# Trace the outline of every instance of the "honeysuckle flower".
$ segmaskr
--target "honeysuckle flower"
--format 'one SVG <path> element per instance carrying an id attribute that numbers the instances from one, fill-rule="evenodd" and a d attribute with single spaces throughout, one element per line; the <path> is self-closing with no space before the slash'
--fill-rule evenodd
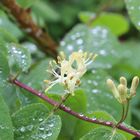
<path id="1" fill-rule="evenodd" d="M 109 79 L 107 80 L 107 84 L 109 88 L 112 92 L 114 96 L 118 101 L 119 102 L 122 104 L 128 103 L 127 102 L 128 100 L 132 98 L 132 97 L 136 95 L 136 90 L 138 86 L 139 82 L 139 80 L 138 76 L 135 76 L 132 81 L 131 87 L 130 90 L 127 88 L 127 81 L 125 77 L 120 77 L 120 83 L 117 88 L 114 83 L 111 79 Z"/>
<path id="2" fill-rule="evenodd" d="M 66 61 L 66 57 L 63 52 L 60 52 L 60 54 L 57 58 L 58 62 L 55 61 L 51 62 L 50 61 L 51 70 L 47 71 L 54 75 L 55 79 L 54 81 L 43 80 L 49 84 L 48 88 L 44 91 L 46 92 L 55 85 L 55 84 L 60 83 L 66 87 L 66 91 L 71 94 L 74 95 L 75 88 L 79 86 L 80 84 L 80 78 L 84 75 L 87 70 L 87 66 L 91 64 L 94 60 L 97 55 L 95 54 L 90 53 L 90 54 L 86 52 L 81 51 L 81 50 L 77 52 L 73 52 Z M 60 74 L 58 74 L 55 70 L 55 68 L 59 68 L 60 72 Z"/>

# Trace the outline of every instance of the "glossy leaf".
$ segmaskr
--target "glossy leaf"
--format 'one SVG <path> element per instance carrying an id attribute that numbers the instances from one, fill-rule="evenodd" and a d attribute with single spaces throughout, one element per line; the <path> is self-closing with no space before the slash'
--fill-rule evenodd
<path id="1" fill-rule="evenodd" d="M 50 75 L 48 75 L 47 71 L 46 71 L 48 67 L 49 63 L 49 59 L 46 59 L 44 60 L 39 63 L 38 63 L 32 68 L 28 74 L 24 74 L 19 78 L 25 83 L 29 86 L 32 86 L 30 87 L 37 89 L 35 90 L 43 91 L 44 93 L 45 89 L 45 85 L 44 80 L 50 79 Z M 20 89 L 17 91 L 17 95 L 18 94 L 21 101 L 23 105 L 29 104 L 35 102 L 39 100 L 38 97 L 37 97 L 22 89 Z"/>
<path id="2" fill-rule="evenodd" d="M 60 131 L 61 127 L 61 120 L 59 116 L 55 115 L 49 115 L 48 109 L 42 104 L 34 104 L 27 106 L 23 108 L 22 108 L 14 114 L 12 118 L 15 131 L 15 140 L 23 139 L 30 140 L 56 140 Z"/>
<path id="3" fill-rule="evenodd" d="M 129 15 L 133 23 L 137 28 L 138 29 L 140 30 L 140 1 L 138 0 L 125 0 L 126 5 L 128 12 Z"/>
<path id="4" fill-rule="evenodd" d="M 103 110 L 107 112 L 113 116 L 114 116 L 115 119 L 120 119 L 121 107 L 121 106 L 113 96 L 111 92 L 109 90 L 106 84 L 106 81 L 109 77 L 105 71 L 99 70 L 92 70 L 92 72 L 87 72 L 84 76 L 82 80 L 81 87 L 85 93 L 87 97 L 88 101 L 87 108 L 88 106 L 88 112 L 93 111 Z"/>
<path id="5" fill-rule="evenodd" d="M 13 128 L 11 119 L 8 108 L 5 102 L 4 101 L 4 100 L 1 95 L 1 87 L 0 90 L 0 140 L 14 140 Z"/>
<path id="6" fill-rule="evenodd" d="M 10 21 L 5 13 L 1 10 L 0 11 L 0 27 L 4 29 L 9 32 L 10 30 L 10 33 L 17 37 L 18 38 L 20 38 L 22 35 L 22 33 L 17 26 Z"/>
<path id="7" fill-rule="evenodd" d="M 113 136 L 113 130 L 112 129 L 108 129 L 103 127 L 98 127 L 100 128 L 97 128 L 91 131 L 80 139 L 81 140 L 126 140 L 126 139 L 122 134 L 118 133 L 115 133 Z"/>
<path id="8" fill-rule="evenodd" d="M 10 71 L 7 58 L 7 53 L 8 55 L 6 47 L 6 43 L 0 39 L 0 50 L 3 50 L 1 51 L 0 52 L 0 86 L 5 86 L 6 83 L 10 73 Z"/>
<path id="9" fill-rule="evenodd" d="M 103 27 L 99 26 L 92 28 L 90 28 L 85 25 L 80 24 L 80 25 L 75 26 L 65 37 L 61 42 L 61 50 L 62 50 L 68 55 L 74 51 L 80 50 L 80 49 L 84 51 L 96 53 L 99 55 L 94 63 L 91 64 L 91 67 L 102 68 L 111 68 L 112 66 L 113 65 L 117 63 L 122 56 L 120 50 L 121 52 L 120 44 L 117 40 L 117 39 L 110 31 Z"/>
<path id="10" fill-rule="evenodd" d="M 98 25 L 106 27 L 111 30 L 111 32 L 118 36 L 119 36 L 127 32 L 128 32 L 129 28 L 129 26 L 128 22 L 125 18 L 125 17 L 120 14 L 105 12 L 100 15 L 96 17 L 97 16 L 93 13 L 83 12 L 81 12 L 79 16 L 80 20 L 85 23 L 91 22 L 90 23 L 90 25 L 91 27 L 100 26 Z M 91 20 L 93 19 L 93 21 L 89 21 Z"/>
<path id="11" fill-rule="evenodd" d="M 87 133 L 89 132 L 93 129 L 101 126 L 102 125 L 98 125 L 93 123 L 85 122 L 87 121 L 78 120 L 75 130 L 75 136 L 74 140 L 78 140 L 79 138 L 83 136 Z M 90 118 L 92 118 L 106 121 L 110 121 L 115 123 L 115 120 L 114 119 L 111 115 L 104 111 L 94 111 L 96 112 L 86 114 L 84 114 Z M 80 132 L 79 130 L 80 127 Z"/>
<path id="12" fill-rule="evenodd" d="M 91 131 L 91 130 L 102 126 L 94 123 L 90 123 L 83 121 L 79 120 L 76 126 L 75 131 L 75 136 L 76 134 L 75 139 L 75 140 L 79 140 L 79 138 L 83 136 L 87 133 Z M 109 121 L 115 123 L 117 123 L 117 121 L 108 113 L 104 111 L 94 111 L 96 112 L 86 114 L 86 116 L 88 116 L 90 118 L 102 120 L 107 122 Z M 135 137 L 134 136 L 130 134 L 125 132 L 118 129 L 117 128 L 117 132 L 124 135 L 127 139 L 128 140 L 133 140 L 131 139 Z M 125 124 L 123 125 L 125 125 L 129 128 L 131 127 Z M 80 127 L 80 132 L 79 130 Z M 135 128 L 130 128 L 133 129 Z M 106 128 L 108 128 L 107 126 Z"/>
<path id="13" fill-rule="evenodd" d="M 63 123 L 60 135 L 58 139 L 62 140 L 62 137 L 64 137 L 68 139 L 72 137 L 75 133 L 75 127 L 77 123 L 78 119 L 72 116 L 67 113 L 66 113 L 63 111 L 59 110 L 57 111 L 60 116 L 61 116 L 62 120 L 62 125 Z M 70 108 L 68 109 L 71 109 L 77 112 L 81 113 L 82 116 L 86 111 L 87 107 L 86 108 L 87 100 L 85 94 L 80 90 L 78 90 L 75 92 L 75 96 L 70 96 L 64 104 Z M 62 101 L 61 100 L 61 96 L 58 92 L 58 95 L 56 90 L 55 95 L 54 93 L 52 94 L 48 93 L 47 95 L 51 98 L 58 102 Z M 50 106 L 50 111 L 53 107 L 48 104 L 46 105 L 49 106 Z"/>
<path id="14" fill-rule="evenodd" d="M 9 65 L 12 67 L 10 68 L 14 67 L 12 66 L 17 67 L 16 71 L 21 71 L 26 72 L 29 68 L 31 64 L 31 58 L 30 54 L 27 49 L 23 48 L 24 47 L 17 44 L 11 43 L 10 43 L 6 46 L 8 47 L 9 61 Z"/>
<path id="15" fill-rule="evenodd" d="M 10 43 L 10 42 L 14 42 L 17 43 L 18 42 L 16 38 L 17 37 L 15 37 L 9 32 L 5 29 L 0 27 L 0 37 L 2 40 Z"/>

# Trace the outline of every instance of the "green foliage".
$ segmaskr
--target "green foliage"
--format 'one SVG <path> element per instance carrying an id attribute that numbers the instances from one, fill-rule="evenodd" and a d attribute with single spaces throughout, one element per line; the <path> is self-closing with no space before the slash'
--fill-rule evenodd
<path id="1" fill-rule="evenodd" d="M 21 31 L 19 29 L 14 23 L 10 21 L 5 13 L 1 10 L 0 11 L 0 27 L 8 31 L 8 32 L 11 31 L 9 32 L 15 36 L 15 37 L 20 38 L 22 35 Z"/>
<path id="2" fill-rule="evenodd" d="M 38 1 L 39 0 L 26 0 L 22 1 L 20 0 L 16 0 L 17 3 L 24 8 L 29 8 L 30 7 Z"/>
<path id="3" fill-rule="evenodd" d="M 124 16 L 120 15 L 122 14 L 109 13 L 105 12 L 100 15 L 96 17 L 96 14 L 87 12 L 81 12 L 79 16 L 80 20 L 84 23 L 86 23 L 93 27 L 98 26 L 96 25 L 104 26 L 110 29 L 112 32 L 113 33 L 118 36 L 119 36 L 125 33 L 129 30 L 129 25 L 127 21 Z"/>
<path id="4" fill-rule="evenodd" d="M 107 29 L 101 26 L 97 26 L 94 28 L 89 28 L 88 26 L 81 24 L 73 28 L 64 38 L 61 42 L 61 50 L 63 50 L 67 55 L 74 51 L 76 51 L 80 49 L 86 51 L 96 53 L 99 55 L 94 63 L 92 63 L 90 67 L 99 68 L 105 68 L 107 69 L 113 67 L 111 66 L 118 62 L 121 57 L 121 55 L 120 50 L 121 52 L 120 44 L 115 36 Z"/>
<path id="5" fill-rule="evenodd" d="M 27 10 L 32 17 L 35 23 L 43 28 L 43 31 L 47 30 L 60 44 L 59 51 L 64 51 L 67 58 L 74 51 L 82 50 L 86 52 L 96 53 L 98 56 L 94 61 L 87 69 L 87 71 L 81 79 L 80 86 L 75 91 L 75 96 L 70 96 L 64 104 L 74 111 L 78 112 L 81 116 L 85 115 L 90 118 L 103 120 L 103 121 L 116 123 L 120 120 L 122 111 L 121 105 L 116 101 L 106 84 L 106 80 L 110 78 L 116 81 L 118 80 L 120 76 L 126 76 L 128 80 L 128 87 L 130 87 L 132 77 L 136 75 L 140 76 L 140 63 L 139 58 L 140 48 L 140 44 L 139 40 L 140 34 L 131 24 L 129 18 L 130 18 L 138 30 L 140 30 L 140 0 L 125 0 L 125 4 L 120 0 L 112 0 L 112 2 L 106 0 L 102 1 L 96 0 L 87 1 L 75 0 L 68 1 L 64 0 L 60 2 L 55 0 L 16 0 L 21 7 Z M 113 134 L 113 129 L 111 128 L 80 120 L 61 110 L 57 110 L 53 115 L 51 111 L 55 107 L 51 105 L 23 89 L 9 83 L 9 79 L 17 76 L 17 79 L 29 86 L 39 91 L 44 92 L 49 85 L 44 82 L 44 80 L 55 80 L 52 74 L 49 73 L 45 70 L 50 69 L 49 62 L 53 58 L 43 55 L 45 54 L 38 49 L 39 44 L 36 45 L 36 41 L 26 35 L 26 32 L 20 29 L 20 26 L 12 15 L 0 2 L 0 86 L 0 140 L 80 140 L 132 140 L 135 136 L 118 129 Z M 125 121 L 123 124 L 132 130 L 140 129 L 140 115 L 139 111 L 140 103 L 140 94 L 137 94 L 130 104 L 129 112 Z M 60 101 L 65 92 L 65 87 L 60 84 L 57 84 L 45 94 L 50 98 L 60 103 Z M 124 7 L 126 6 L 129 16 L 127 14 Z M 55 70 L 59 73 L 59 69 Z M 135 129 L 131 126 L 137 127 Z M 140 90 L 138 87 L 138 93 Z"/>
<path id="6" fill-rule="evenodd" d="M 15 131 L 14 132 L 15 136 L 15 140 L 24 139 L 29 140 L 33 139 L 34 140 L 42 139 L 42 140 L 46 139 L 51 140 L 56 140 L 60 131 L 61 125 L 61 120 L 59 116 L 54 115 L 50 115 L 47 109 L 44 105 L 40 104 L 34 104 L 27 106 L 23 108 L 22 108 L 13 115 L 12 118 Z"/>
<path id="7" fill-rule="evenodd" d="M 139 31 L 140 29 L 140 16 L 139 18 L 140 12 L 140 1 L 138 0 L 125 0 L 126 6 L 131 19 L 134 24 L 137 28 Z"/>
<path id="8" fill-rule="evenodd" d="M 126 139 L 122 134 L 116 133 L 113 135 L 112 129 L 107 129 L 102 127 L 98 127 L 100 128 L 97 128 L 87 134 L 80 139 L 81 140 L 94 140 L 92 139 L 97 140 L 104 140 L 102 139 L 106 140 L 110 140 L 108 139 L 115 140 L 126 140 Z"/>
<path id="9" fill-rule="evenodd" d="M 0 114 L 1 114 L 0 117 L 0 139 L 2 140 L 6 139 L 4 140 L 8 139 L 9 140 L 14 140 L 13 128 L 12 123 L 9 112 L 8 108 L 5 102 L 4 101 L 4 100 L 0 94 Z M 1 87 L 0 89 L 0 93 L 1 93 Z"/>

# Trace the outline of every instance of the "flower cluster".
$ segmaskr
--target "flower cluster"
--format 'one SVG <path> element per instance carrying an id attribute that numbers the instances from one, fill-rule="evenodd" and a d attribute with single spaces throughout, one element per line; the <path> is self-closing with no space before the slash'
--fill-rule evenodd
<path id="1" fill-rule="evenodd" d="M 132 81 L 131 86 L 131 87 L 129 90 L 127 87 L 127 81 L 125 77 L 120 77 L 120 83 L 117 88 L 114 83 L 111 79 L 109 79 L 107 80 L 107 84 L 110 89 L 112 92 L 114 96 L 118 101 L 119 102 L 122 104 L 128 103 L 127 102 L 127 101 L 136 95 L 136 90 L 138 86 L 139 82 L 139 80 L 138 76 L 135 76 Z"/>
<path id="2" fill-rule="evenodd" d="M 43 80 L 49 84 L 48 88 L 44 91 L 46 92 L 55 85 L 55 84 L 60 83 L 66 87 L 66 92 L 71 94 L 74 95 L 74 91 L 77 86 L 79 86 L 80 82 L 80 78 L 84 75 L 87 70 L 87 66 L 91 64 L 97 55 L 96 54 L 84 52 L 80 50 L 81 51 L 75 52 L 73 52 L 69 57 L 67 61 L 64 53 L 62 52 L 60 52 L 60 54 L 57 58 L 57 63 L 56 61 L 52 61 L 50 62 L 51 70 L 47 71 L 54 75 L 55 79 L 55 80 L 53 81 Z M 55 71 L 55 68 L 58 68 L 60 70 L 60 74 Z"/>

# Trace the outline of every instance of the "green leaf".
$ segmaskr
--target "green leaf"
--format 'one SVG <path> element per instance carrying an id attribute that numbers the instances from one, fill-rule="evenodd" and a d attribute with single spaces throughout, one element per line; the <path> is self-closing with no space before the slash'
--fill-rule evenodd
<path id="1" fill-rule="evenodd" d="M 140 1 L 138 0 L 125 0 L 126 5 L 128 12 L 129 15 L 133 23 L 137 28 L 139 31 L 140 29 Z"/>
<path id="2" fill-rule="evenodd" d="M 12 118 L 14 127 L 15 127 L 15 140 L 19 140 L 23 139 L 28 140 L 56 140 L 60 131 L 61 127 L 61 120 L 59 116 L 55 115 L 49 115 L 48 109 L 42 104 L 33 104 L 22 108 L 14 114 Z"/>
<path id="3" fill-rule="evenodd" d="M 5 30 L 9 32 L 9 30 L 11 34 L 12 34 L 17 38 L 18 38 L 22 37 L 22 33 L 18 27 L 10 21 L 5 13 L 1 10 L 0 11 L 0 27 L 5 29 Z"/>
<path id="4" fill-rule="evenodd" d="M 74 136 L 75 134 L 74 140 L 79 140 L 79 138 L 83 136 L 90 131 L 95 128 L 99 127 L 101 126 L 93 123 L 85 122 L 87 121 L 78 120 L 76 127 L 74 131 L 75 131 Z M 111 115 L 104 111 L 94 111 L 96 112 L 86 114 L 84 114 L 90 118 L 95 118 L 101 120 L 115 122 L 113 123 L 117 122 L 115 120 Z M 80 132 L 79 130 L 80 127 Z"/>
<path id="5" fill-rule="evenodd" d="M 80 49 L 84 51 L 96 53 L 99 55 L 96 59 L 95 62 L 90 65 L 90 67 L 103 68 L 110 68 L 120 60 L 121 56 L 121 52 L 120 44 L 115 36 L 108 30 L 107 29 L 100 26 L 94 27 L 95 28 L 90 28 L 85 25 L 80 24 L 73 28 L 72 31 L 69 32 L 61 42 L 61 48 L 59 48 L 67 54 L 65 55 L 68 55 L 72 53 L 74 51 L 80 50 Z"/>
<path id="6" fill-rule="evenodd" d="M 18 42 L 16 38 L 17 37 L 15 37 L 9 32 L 5 29 L 0 27 L 0 37 L 2 40 L 10 43 L 10 42 L 14 42 L 17 43 Z"/>
<path id="7" fill-rule="evenodd" d="M 7 80 L 9 76 L 10 72 L 9 65 L 8 64 L 7 55 L 8 55 L 6 47 L 6 43 L 0 39 L 0 51 L 1 49 L 0 54 L 0 86 L 4 87 L 7 83 Z"/>
<path id="8" fill-rule="evenodd" d="M 92 70 L 91 72 L 87 72 L 82 79 L 81 85 L 80 89 L 84 91 L 87 97 L 88 101 L 88 112 L 95 111 L 103 110 L 107 112 L 112 115 L 115 119 L 119 120 L 120 119 L 121 107 L 121 106 L 117 101 L 109 90 L 106 84 L 106 80 L 111 77 L 104 71 L 102 70 Z"/>
<path id="9" fill-rule="evenodd" d="M 1 95 L 2 94 L 0 94 L 0 140 L 14 140 L 13 129 L 12 123 L 9 112 L 8 108 Z M 0 87 L 0 93 L 1 93 L 1 89 Z"/>
<path id="10" fill-rule="evenodd" d="M 24 8 L 29 8 L 39 0 L 23 0 L 25 1 L 21 0 L 16 0 L 18 4 Z"/>
<path id="11" fill-rule="evenodd" d="M 34 17 L 34 18 L 37 23 L 41 21 L 42 23 L 44 20 L 44 25 L 46 20 L 49 21 L 58 21 L 60 18 L 60 16 L 58 12 L 56 12 L 54 8 L 46 1 L 40 1 L 42 0 L 38 1 L 33 5 L 32 9 Z"/>
<path id="12" fill-rule="evenodd" d="M 70 115 L 63 111 L 59 110 L 57 111 L 60 116 L 61 116 L 62 120 L 62 125 L 63 123 L 59 139 L 61 140 L 63 138 L 61 137 L 66 137 L 68 139 L 72 138 L 74 135 L 75 127 L 78 120 L 78 119 Z M 78 90 L 75 92 L 75 96 L 71 96 L 65 101 L 67 102 L 63 103 L 71 109 L 77 112 L 81 112 L 81 116 L 82 115 L 83 115 L 82 113 L 85 113 L 87 108 L 86 106 L 87 102 L 85 94 L 80 90 Z M 60 102 L 61 98 L 60 94 L 56 95 L 58 94 L 53 94 L 48 93 L 47 95 L 51 98 L 58 102 Z M 52 109 L 52 106 L 50 106 L 50 109 Z M 57 91 L 55 92 L 57 93 Z M 48 104 L 47 105 L 48 107 Z"/>
<path id="13" fill-rule="evenodd" d="M 33 68 L 29 70 L 31 71 L 27 74 L 27 73 L 22 75 L 20 78 L 23 82 L 24 84 L 25 82 L 28 86 L 32 86 L 30 87 L 37 89 L 35 90 L 43 91 L 41 90 L 45 91 L 44 79 L 45 80 L 50 79 L 50 75 L 48 75 L 47 71 L 46 71 L 48 67 L 49 63 L 49 60 L 51 59 L 46 59 L 38 63 L 36 63 L 36 65 L 32 67 Z M 38 100 L 38 97 L 37 97 L 22 89 L 19 89 L 18 92 L 17 92 L 20 99 L 23 105 L 29 104 L 35 102 L 39 101 Z"/>
<path id="14" fill-rule="evenodd" d="M 93 27 L 98 25 L 106 27 L 112 31 L 112 33 L 113 33 L 118 36 L 119 36 L 127 32 L 128 32 L 129 28 L 129 26 L 128 22 L 125 18 L 125 17 L 120 14 L 105 12 L 96 17 L 97 16 L 93 13 L 85 12 L 81 12 L 79 16 L 79 17 L 82 22 L 86 23 L 91 22 L 89 21 L 93 18 L 95 18 L 95 20 L 92 20 L 94 21 L 90 23 L 90 26 Z"/>
<path id="15" fill-rule="evenodd" d="M 8 81 L 10 74 L 10 70 L 8 62 L 8 51 L 6 47 L 8 45 L 5 42 L 0 39 L 0 50 L 3 50 L 1 51 L 0 52 L 0 83 L 1 93 L 0 93 L 3 97 L 5 101 L 9 108 L 10 113 L 15 111 L 15 108 L 16 110 L 19 106 L 19 104 L 17 104 L 18 99 L 16 93 L 16 88 L 8 82 Z"/>
<path id="16" fill-rule="evenodd" d="M 87 133 L 91 131 L 91 130 L 99 127 L 102 126 L 97 124 L 91 123 L 90 123 L 83 121 L 79 120 L 76 126 L 74 136 L 75 134 L 75 139 L 73 140 L 79 140 L 79 138 L 83 136 Z M 96 112 L 86 114 L 86 116 L 90 117 L 88 118 L 92 118 L 96 119 L 94 118 L 101 120 L 108 122 L 108 121 L 110 122 L 117 123 L 117 121 L 108 113 L 104 111 L 94 111 Z M 123 134 L 127 139 L 128 140 L 133 140 L 131 139 L 135 137 L 133 135 L 126 132 L 122 131 L 118 129 L 117 128 L 117 132 Z M 124 123 L 125 126 L 129 128 L 131 127 L 129 126 Z M 80 132 L 79 130 L 80 127 Z M 133 129 L 135 128 L 130 128 Z M 107 126 L 106 128 L 108 128 Z"/>
<path id="17" fill-rule="evenodd" d="M 125 140 L 127 139 L 123 136 L 125 135 L 123 135 L 119 133 L 115 133 L 113 136 L 113 130 L 112 129 L 108 129 L 103 127 L 98 127 L 100 128 L 97 128 L 91 131 L 80 139 L 81 140 Z"/>
<path id="18" fill-rule="evenodd" d="M 14 65 L 14 69 L 17 68 L 16 71 L 17 73 L 17 71 L 21 71 L 26 72 L 29 68 L 31 64 L 31 58 L 30 54 L 27 49 L 23 48 L 24 47 L 17 44 L 13 43 L 10 43 L 6 46 L 8 47 L 9 59 L 9 65 L 11 66 L 11 70 Z"/>

